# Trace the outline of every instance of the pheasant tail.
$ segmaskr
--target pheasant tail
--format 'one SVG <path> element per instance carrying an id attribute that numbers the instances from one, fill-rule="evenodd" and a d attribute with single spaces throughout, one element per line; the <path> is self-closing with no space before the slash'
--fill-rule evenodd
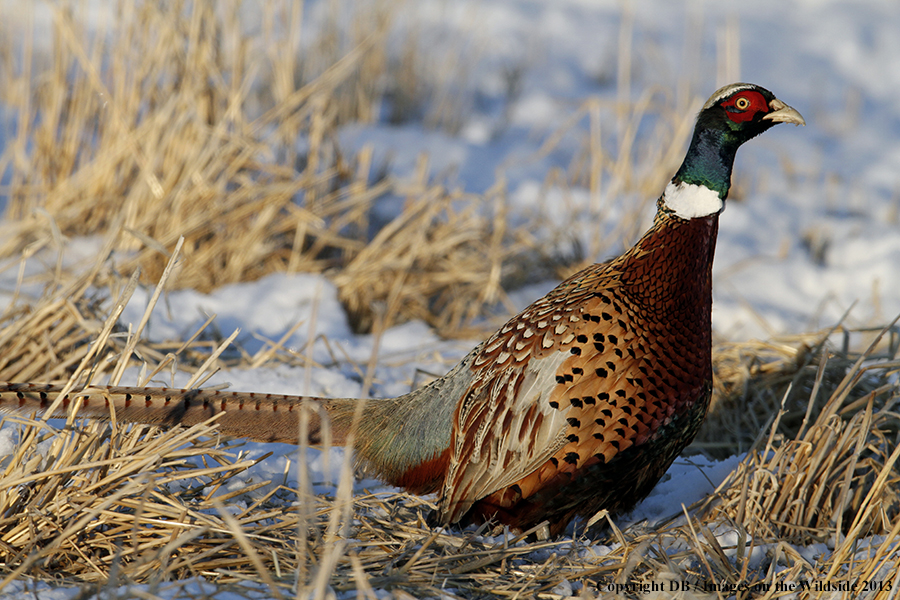
<path id="1" fill-rule="evenodd" d="M 51 417 L 66 417 L 72 404 L 79 402 L 77 416 L 98 419 L 109 419 L 114 414 L 117 421 L 170 427 L 176 425 L 191 426 L 215 417 L 220 431 L 228 435 L 240 436 L 254 441 L 297 443 L 299 434 L 300 412 L 305 406 L 308 411 L 308 440 L 314 444 L 322 443 L 323 413 L 341 415 L 328 423 L 335 444 L 342 444 L 349 429 L 345 411 L 338 408 L 352 401 L 344 399 L 328 399 L 312 397 L 218 391 L 214 390 L 112 386 L 91 386 L 83 389 L 71 391 L 61 399 Z M 61 385 L 0 383 L 0 411 L 45 414 L 63 390 Z"/>
<path id="2" fill-rule="evenodd" d="M 0 383 L 0 412 L 45 414 L 56 404 L 51 417 L 66 417 L 71 406 L 78 402 L 76 417 L 107 420 L 114 416 L 117 421 L 169 427 L 194 425 L 214 418 L 220 433 L 260 442 L 278 442 L 296 444 L 303 434 L 310 445 L 344 446 L 349 442 L 357 408 L 362 404 L 354 444 L 359 462 L 374 474 L 393 484 L 421 493 L 436 491 L 442 480 L 448 458 L 449 422 L 453 407 L 445 401 L 466 378 L 443 378 L 428 386 L 398 398 L 367 400 L 234 392 L 194 389 L 93 386 L 67 393 L 59 402 L 55 402 L 64 387 L 57 385 L 26 383 Z M 301 431 L 301 415 L 305 411 L 306 428 Z M 460 372 L 464 362 L 450 373 Z M 431 419 L 422 419 L 419 414 L 429 414 Z"/>

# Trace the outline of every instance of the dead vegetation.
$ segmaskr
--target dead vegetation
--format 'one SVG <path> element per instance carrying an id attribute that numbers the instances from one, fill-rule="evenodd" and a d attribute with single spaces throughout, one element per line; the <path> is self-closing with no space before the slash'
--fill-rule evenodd
<path id="1" fill-rule="evenodd" d="M 424 523 L 432 500 L 399 493 L 353 496 L 350 468 L 345 468 L 334 496 L 314 496 L 301 458 L 273 480 L 246 475 L 260 459 L 246 459 L 238 441 L 224 442 L 216 436 L 214 422 L 170 431 L 69 420 L 63 430 L 28 418 L 7 418 L 21 424 L 14 454 L 5 458 L 0 476 L 0 559 L 5 566 L 0 587 L 26 577 L 82 584 L 94 593 L 140 584 L 135 597 L 161 593 L 175 580 L 202 579 L 216 584 L 214 591 L 186 597 L 205 598 L 225 590 L 242 597 L 290 597 L 301 591 L 320 597 L 345 591 L 373 596 L 376 588 L 408 596 L 483 597 L 534 596 L 553 599 L 575 590 L 605 598 L 646 597 L 655 586 L 688 586 L 696 598 L 729 597 L 723 590 L 743 587 L 748 597 L 777 597 L 774 591 L 790 583 L 886 581 L 900 561 L 893 541 L 898 533 L 898 418 L 894 409 L 897 371 L 895 329 L 889 328 L 862 353 L 827 344 L 834 331 L 787 342 L 717 346 L 716 363 L 719 382 L 713 429 L 744 415 L 743 429 L 764 418 L 749 454 L 712 496 L 667 523 L 641 523 L 620 531 L 614 518 L 599 516 L 599 530 L 576 525 L 573 538 L 539 542 L 494 531 L 434 531 Z M 186 341 L 164 349 L 141 341 L 141 330 L 119 331 L 115 316 L 138 282 L 121 280 L 111 300 L 89 296 L 108 263 L 102 252 L 93 269 L 67 286 L 51 287 L 38 300 L 21 302 L 0 321 L 0 380 L 19 380 L 34 373 L 74 384 L 85 379 L 117 381 L 128 364 L 144 363 L 140 384 L 174 361 L 197 365 L 192 386 L 223 365 L 221 348 Z M 796 548 L 820 544 L 822 558 L 813 562 Z M 297 360 L 274 347 L 269 360 Z M 878 589 L 859 597 L 887 598 L 888 589 Z M 237 477 L 244 484 L 226 492 L 222 487 Z M 826 591 L 811 589 L 803 597 L 827 597 Z M 157 289 L 163 290 L 173 269 L 168 268 Z M 782 398 L 768 415 L 765 401 Z M 177 245 L 169 267 L 182 260 Z M 802 406 L 802 419 L 786 418 Z"/>
<path id="2" fill-rule="evenodd" d="M 734 345 L 717 354 L 717 364 L 750 375 L 743 383 L 733 376 L 729 383 L 756 397 L 786 396 L 784 382 L 798 379 L 797 355 L 814 367 L 815 375 L 805 394 L 808 406 L 800 427 L 783 432 L 784 409 L 774 411 L 746 458 L 712 496 L 666 523 L 641 523 L 622 531 L 614 518 L 599 516 L 599 530 L 576 525 L 573 538 L 540 542 L 491 530 L 435 531 L 425 524 L 431 500 L 399 493 L 353 496 L 351 471 L 345 467 L 334 496 L 315 496 L 300 459 L 299 470 L 289 463 L 275 481 L 244 475 L 261 459 L 244 458 L 239 441 L 224 442 L 216 435 L 214 422 L 169 431 L 104 423 L 68 422 L 62 430 L 28 418 L 7 418 L 20 424 L 15 453 L 5 458 L 0 476 L 0 559 L 5 566 L 0 587 L 24 576 L 85 584 L 93 592 L 141 583 L 140 595 L 161 593 L 171 581 L 200 577 L 242 597 L 295 597 L 299 589 L 318 597 L 350 590 L 374 598 L 374 589 L 388 589 L 402 597 L 560 597 L 573 590 L 605 598 L 645 597 L 654 586 L 689 586 L 696 598 L 728 597 L 727 586 L 744 586 L 747 597 L 777 597 L 773 591 L 791 582 L 885 581 L 900 565 L 894 541 L 899 532 L 897 416 L 894 410 L 898 364 L 890 347 L 875 344 L 864 354 L 840 353 L 824 343 L 810 345 L 782 345 L 781 361 L 749 343 L 737 353 L 746 358 L 742 369 L 736 369 Z M 57 328 L 46 325 L 54 319 L 5 319 L 0 357 L 23 355 L 21 340 L 61 340 L 55 346 L 31 349 L 30 360 L 11 360 L 0 371 L 0 380 L 18 379 L 26 362 L 50 372 L 53 356 L 80 358 L 71 382 L 88 374 L 111 379 L 139 353 L 146 359 L 159 352 L 130 336 L 112 335 L 115 312 L 131 286 L 125 282 L 109 319 L 79 312 L 93 304 L 70 289 L 62 290 L 69 305 L 50 295 L 36 305 L 34 315 L 46 315 L 62 306 Z M 821 544 L 822 560 L 812 561 L 796 547 Z M 243 475 L 244 486 L 226 492 L 222 485 Z M 213 359 L 195 374 L 196 381 L 217 364 Z M 884 588 L 858 597 L 888 598 Z M 190 343 L 182 353 L 205 353 Z M 840 381 L 825 393 L 825 380 Z M 811 589 L 803 598 L 825 597 Z"/>
<path id="3" fill-rule="evenodd" d="M 20 21 L 7 23 L 6 46 L 0 50 L 0 71 L 7 83 L 0 91 L 0 99 L 15 118 L 0 168 L 8 173 L 6 224 L 0 235 L 0 261 L 49 247 L 59 250 L 67 237 L 104 235 L 118 272 L 128 275 L 140 267 L 145 285 L 157 280 L 177 240 L 183 236 L 185 261 L 171 286 L 206 291 L 229 283 L 252 280 L 275 271 L 328 273 L 336 283 L 355 325 L 366 332 L 377 318 L 377 310 L 395 295 L 400 309 L 390 320 L 425 319 L 446 336 L 469 335 L 476 320 L 495 314 L 505 301 L 503 282 L 530 282 L 536 275 L 528 265 L 551 264 L 562 274 L 633 241 L 641 230 L 646 205 L 675 166 L 690 132 L 693 96 L 670 97 L 661 90 L 649 90 L 633 104 L 588 99 L 546 144 L 539 155 L 552 151 L 567 135 L 583 142 L 568 171 L 551 171 L 544 191 L 582 186 L 590 192 L 590 206 L 571 211 L 567 221 L 549 217 L 561 212 L 555 199 L 508 220 L 507 191 L 501 181 L 485 195 L 464 194 L 430 178 L 424 156 L 418 176 L 403 182 L 386 175 L 387 164 L 374 164 L 371 147 L 348 155 L 338 143 L 337 128 L 346 122 L 369 122 L 396 89 L 421 91 L 403 102 L 438 103 L 443 113 L 426 116 L 436 124 L 454 120 L 448 91 L 466 77 L 462 63 L 440 70 L 428 69 L 429 54 L 403 50 L 403 61 L 392 58 L 388 41 L 394 14 L 388 2 L 363 2 L 348 12 L 338 0 L 331 0 L 331 18 L 313 39 L 301 38 L 299 5 L 271 0 L 258 14 L 259 26 L 250 26 L 237 5 L 125 2 L 113 23 L 87 28 L 75 7 L 52 7 L 53 45 L 40 47 Z M 547 240 L 572 243 L 570 230 L 588 217 L 599 224 L 614 206 L 606 198 L 642 198 L 619 215 L 616 228 L 592 237 L 592 247 L 559 253 Z M 379 203 L 401 199 L 404 209 L 384 223 L 377 218 Z M 654 122 L 653 145 L 637 137 L 638 125 Z M 616 135 L 601 136 L 601 122 L 613 119 L 623 127 Z"/>
<path id="4" fill-rule="evenodd" d="M 751 358 L 750 370 L 757 371 L 756 378 L 745 382 L 746 393 L 757 396 L 781 394 L 781 404 L 770 413 L 764 437 L 759 435 L 747 457 L 722 486 L 719 504 L 714 502 L 713 516 L 724 516 L 756 537 L 787 540 L 802 545 L 830 540 L 889 533 L 896 522 L 900 504 L 897 490 L 900 471 L 894 467 L 900 453 L 897 443 L 898 427 L 896 374 L 900 368 L 895 340 L 896 330 L 893 325 L 874 339 L 864 353 L 836 353 L 824 343 L 825 335 L 813 348 L 801 347 L 797 355 L 805 354 L 800 365 L 790 361 L 760 365 L 759 356 Z M 892 342 L 878 355 L 879 342 L 889 336 Z M 732 412 L 746 414 L 745 404 Z"/>
<path id="5" fill-rule="evenodd" d="M 793 438 L 807 430 L 811 422 L 818 418 L 836 392 L 861 398 L 873 393 L 884 400 L 883 386 L 890 385 L 886 379 L 889 373 L 877 370 L 871 373 L 864 369 L 852 380 L 846 380 L 846 374 L 859 359 L 858 349 L 878 339 L 881 344 L 870 350 L 869 360 L 887 361 L 895 357 L 900 349 L 900 328 L 894 324 L 886 330 L 876 329 L 851 330 L 838 326 L 828 330 L 770 340 L 765 342 L 719 343 L 716 347 L 714 394 L 709 414 L 693 447 L 712 457 L 721 459 L 746 452 L 759 440 L 758 436 L 776 414 L 775 433 L 784 438 Z M 864 408 L 861 400 L 854 406 L 842 408 L 841 415 Z"/>
<path id="6" fill-rule="evenodd" d="M 472 327 L 506 303 L 504 283 L 526 281 L 533 264 L 554 264 L 561 274 L 631 241 L 640 232 L 643 205 L 622 214 L 616 229 L 574 255 L 559 257 L 545 247 L 585 216 L 576 212 L 550 232 L 546 205 L 511 222 L 502 180 L 485 195 L 464 194 L 429 179 L 426 157 L 416 178 L 400 182 L 386 176 L 368 148 L 348 156 L 334 136 L 341 123 L 374 120 L 381 102 L 389 102 L 396 120 L 424 105 L 424 121 L 452 128 L 459 119 L 450 94 L 455 82 L 422 80 L 432 70 L 464 77 L 463 68 L 424 69 L 409 45 L 398 60 L 387 49 L 393 16 L 388 3 L 364 4 L 346 26 L 334 1 L 330 21 L 315 40 L 299 39 L 297 4 L 264 3 L 259 31 L 244 29 L 237 8 L 216 13 L 210 3 L 123 3 L 115 27 L 87 32 L 74 6 L 53 7 L 55 45 L 46 54 L 25 31 L 10 31 L 0 55 L 2 102 L 20 116 L 0 168 L 10 173 L 6 229 L 0 235 L 0 267 L 20 267 L 16 296 L 0 318 L 0 381 L 119 381 L 126 366 L 142 366 L 139 384 L 174 365 L 191 370 L 196 386 L 216 368 L 276 361 L 302 367 L 303 362 L 274 345 L 254 357 L 221 353 L 228 341 L 175 340 L 158 345 L 122 328 L 115 316 L 137 284 L 209 289 L 276 271 L 327 273 L 360 330 L 377 330 L 404 319 L 425 319 L 445 335 L 472 335 Z M 828 332 L 775 342 L 717 346 L 717 403 L 695 449 L 719 456 L 749 453 L 713 497 L 670 522 L 617 529 L 614 518 L 602 519 L 607 527 L 549 543 L 472 531 L 437 531 L 424 526 L 430 499 L 399 494 L 352 496 L 348 469 L 333 496 L 313 496 L 300 461 L 299 480 L 249 481 L 239 508 L 220 486 L 254 468 L 237 443 L 218 440 L 214 423 L 173 431 L 70 422 L 61 432 L 41 421 L 21 418 L 15 454 L 5 458 L 0 476 L 0 588 L 25 577 L 85 584 L 90 593 L 142 582 L 137 598 L 161 594 L 170 580 L 200 577 L 240 596 L 296 597 L 355 591 L 368 598 L 384 587 L 399 597 L 562 597 L 569 591 L 607 598 L 662 598 L 651 587 L 690 584 L 694 598 L 779 597 L 778 584 L 883 581 L 899 570 L 897 500 L 896 330 L 889 329 L 881 344 L 861 354 Z M 580 127 L 588 132 L 568 171 L 550 173 L 545 189 L 587 188 L 590 218 L 601 222 L 615 196 L 651 198 L 675 166 L 690 129 L 689 99 L 651 90 L 633 102 L 586 101 L 544 148 L 545 153 Z M 66 266 L 67 238 L 98 235 L 104 244 L 88 266 Z M 385 198 L 402 198 L 404 208 L 387 223 L 373 222 L 374 208 Z M 641 146 L 637 126 L 649 116 L 656 120 L 653 146 Z M 601 133 L 601 121 L 610 114 L 621 127 L 613 147 Z M 791 544 L 827 546 L 821 560 L 811 560 Z M 829 590 L 810 588 L 800 598 L 826 597 Z M 886 586 L 857 596 L 889 598 Z M 29 269 L 36 258 L 47 262 L 37 276 Z M 200 590 L 184 597 L 214 597 Z"/>

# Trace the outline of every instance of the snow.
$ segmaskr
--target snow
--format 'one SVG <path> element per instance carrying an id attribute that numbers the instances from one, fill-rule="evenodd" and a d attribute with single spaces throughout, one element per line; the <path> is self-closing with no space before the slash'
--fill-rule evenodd
<path id="1" fill-rule="evenodd" d="M 458 52 L 473 64 L 461 97 L 469 98 L 458 134 L 428 129 L 421 123 L 349 125 L 340 132 L 340 143 L 348 153 L 370 145 L 375 151 L 374 165 L 385 165 L 400 179 L 413 176 L 419 157 L 427 155 L 432 177 L 469 192 L 483 192 L 504 177 L 515 210 L 537 209 L 543 204 L 588 207 L 591 198 L 586 189 L 541 189 L 547 172 L 568 165 L 577 149 L 576 137 L 566 138 L 548 155 L 537 154 L 544 142 L 590 95 L 614 100 L 620 31 L 632 31 L 632 97 L 651 87 L 675 96 L 677 80 L 694 80 L 693 92 L 705 97 L 718 87 L 716 53 L 724 30 L 739 35 L 741 80 L 760 83 L 802 113 L 809 124 L 804 128 L 780 126 L 746 145 L 738 154 L 734 179 L 740 197 L 728 200 L 721 219 L 714 276 L 714 328 L 719 338 L 734 340 L 802 332 L 833 325 L 851 305 L 848 325 L 880 325 L 900 313 L 900 40 L 900 5 L 890 0 L 759 0 L 753 3 L 592 0 L 457 0 L 422 0 L 406 5 L 405 21 L 431 43 L 433 53 Z M 308 368 L 281 366 L 218 373 L 209 384 L 231 382 L 232 389 L 356 398 L 362 391 L 362 371 L 375 348 L 371 336 L 353 335 L 332 284 L 324 276 L 271 275 L 256 282 L 226 286 L 206 295 L 188 290 L 168 293 L 156 310 L 146 333 L 153 339 L 186 338 L 212 313 L 225 336 L 240 327 L 239 346 L 253 354 L 300 322 L 284 346 L 321 364 Z M 412 322 L 390 329 L 381 339 L 373 396 L 405 393 L 420 382 L 419 371 L 442 374 L 476 342 L 441 341 L 424 323 Z M 671 516 L 712 490 L 737 465 L 738 457 L 715 464 L 696 457 L 678 460 L 652 494 L 619 524 L 653 522 Z M 262 479 L 295 481 L 296 449 L 282 445 L 247 444 L 250 457 L 273 451 L 275 455 L 236 477 L 221 494 Z M 65 600 L 79 596 L 76 589 L 17 581 L 0 592 L 0 600 L 30 595 L 41 600 Z M 328 493 L 343 461 L 340 451 L 332 450 L 328 458 L 314 450 L 309 464 L 317 492 Z M 66 263 L 93 258 L 99 250 L 98 240 L 70 240 L 66 248 Z M 0 273 L 0 310 L 10 301 L 19 271 L 16 263 Z M 137 324 L 152 290 L 138 289 L 121 322 Z M 545 281 L 511 293 L 514 303 L 523 307 L 555 284 Z M 37 256 L 26 264 L 28 274 L 55 268 L 55 256 Z M 0 455 L 10 455 L 17 441 L 9 428 L 0 430 Z M 609 224 L 586 222 L 577 227 L 579 236 L 602 235 Z M 312 2 L 304 27 L 315 28 L 326 3 Z M 609 219 L 621 213 L 625 203 L 648 199 L 610 198 Z M 829 549 L 818 545 L 801 550 L 810 562 Z M 50 31 L 48 11 L 39 10 L 34 26 Z M 551 591 L 562 596 L 578 593 L 567 580 Z M 234 501 L 244 505 L 267 492 L 264 487 Z M 162 599 L 177 595 L 177 585 L 152 592 Z M 209 584 L 188 580 L 178 585 L 196 592 Z M 346 353 L 337 360 L 321 336 Z M 386 218 L 399 208 L 397 202 L 380 206 Z M 356 488 L 378 489 L 377 482 L 359 481 Z M 591 550 L 602 556 L 610 549 L 599 546 Z M 138 372 L 130 370 L 124 381 L 134 381 Z"/>
<path id="2" fill-rule="evenodd" d="M 237 328 L 276 340 L 296 323 L 301 322 L 300 331 L 284 343 L 302 353 L 308 337 L 326 336 L 330 339 L 350 340 L 352 336 L 350 327 L 339 302 L 336 287 L 319 275 L 301 274 L 296 275 L 274 274 L 250 284 L 226 285 L 209 294 L 188 290 L 170 292 L 149 323 L 147 334 L 151 340 L 184 339 L 192 334 L 214 313 L 217 328 L 227 335 Z M 143 288 L 136 291 L 126 306 L 121 319 L 122 323 L 138 324 L 153 293 L 153 289 Z M 254 354 L 263 346 L 263 342 L 246 337 L 244 348 Z M 323 351 L 312 356 L 315 360 L 325 362 L 327 358 Z M 313 321 L 313 313 L 319 316 Z"/>
<path id="3" fill-rule="evenodd" d="M 658 522 L 682 512 L 682 506 L 687 507 L 711 493 L 738 465 L 743 457 L 733 457 L 720 461 L 711 461 L 701 456 L 693 456 L 688 458 L 684 457 L 676 460 L 663 478 L 656 486 L 651 494 L 637 507 L 632 512 L 617 519 L 617 524 L 623 526 L 642 521 L 646 521 L 651 524 Z"/>

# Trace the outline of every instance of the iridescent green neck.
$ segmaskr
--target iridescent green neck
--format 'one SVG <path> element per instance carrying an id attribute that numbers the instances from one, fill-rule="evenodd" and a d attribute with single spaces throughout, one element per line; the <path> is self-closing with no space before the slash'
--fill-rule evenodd
<path id="1" fill-rule="evenodd" d="M 732 132 L 704 128 L 698 126 L 695 130 L 690 146 L 684 161 L 675 176 L 676 180 L 695 185 L 701 185 L 718 192 L 720 198 L 724 200 L 727 196 L 731 185 L 731 173 L 737 149 L 741 143 Z"/>

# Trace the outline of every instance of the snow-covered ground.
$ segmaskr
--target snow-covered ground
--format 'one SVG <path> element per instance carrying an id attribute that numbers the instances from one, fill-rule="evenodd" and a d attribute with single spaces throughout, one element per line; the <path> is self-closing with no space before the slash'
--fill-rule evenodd
<path id="1" fill-rule="evenodd" d="M 392 156 L 395 172 L 412 171 L 417 154 L 427 151 L 438 174 L 455 166 L 455 180 L 468 191 L 485 191 L 500 172 L 507 177 L 511 199 L 527 202 L 552 166 L 565 167 L 571 155 L 561 151 L 538 162 L 531 159 L 550 133 L 572 114 L 579 101 L 590 96 L 615 97 L 617 51 L 622 20 L 632 20 L 633 96 L 649 88 L 668 87 L 673 94 L 680 78 L 694 81 L 693 93 L 705 97 L 725 82 L 715 76 L 727 35 L 740 47 L 740 70 L 729 78 L 764 85 L 807 117 L 806 129 L 779 127 L 740 149 L 734 178 L 743 201 L 730 203 L 722 218 L 715 270 L 714 327 L 724 339 L 762 338 L 832 325 L 855 302 L 849 324 L 876 325 L 900 313 L 900 117 L 896 93 L 900 86 L 900 7 L 891 2 L 846 2 L 815 0 L 800 2 L 642 2 L 598 1 L 524 2 L 489 0 L 477 3 L 418 2 L 419 11 L 429 27 L 482 43 L 484 59 L 473 71 L 473 110 L 458 136 L 422 131 L 418 125 L 351 128 L 342 138 L 347 145 L 373 143 L 380 154 Z M 504 74 L 521 66 L 518 97 L 508 111 L 496 108 L 502 95 Z"/>
<path id="2" fill-rule="evenodd" d="M 532 158 L 545 140 L 591 94 L 613 99 L 621 24 L 631 22 L 633 51 L 632 88 L 635 97 L 648 87 L 674 87 L 678 80 L 694 81 L 694 92 L 705 97 L 719 86 L 716 57 L 728 43 L 726 32 L 741 53 L 739 79 L 763 85 L 805 115 L 807 128 L 779 127 L 743 147 L 735 169 L 742 200 L 729 202 L 721 221 L 714 277 L 714 326 L 720 338 L 733 340 L 801 332 L 833 324 L 855 302 L 849 324 L 878 325 L 900 314 L 900 5 L 893 0 L 775 0 L 704 2 L 593 0 L 420 0 L 404 4 L 436 54 L 466 47 L 478 60 L 471 67 L 464 96 L 470 100 L 458 134 L 426 129 L 422 124 L 351 126 L 341 133 L 341 143 L 350 150 L 372 143 L 378 156 L 390 156 L 392 173 L 401 177 L 412 172 L 418 154 L 428 153 L 433 170 L 468 191 L 483 192 L 502 174 L 507 180 L 512 202 L 528 203 L 551 167 L 569 165 L 565 147 L 537 161 Z M 373 339 L 352 333 L 332 285 L 323 277 L 273 275 L 253 283 L 229 286 L 207 295 L 189 291 L 172 292 L 150 325 L 149 334 L 158 339 L 189 335 L 208 313 L 217 313 L 218 328 L 226 333 L 240 326 L 242 345 L 253 353 L 261 343 L 252 334 L 275 340 L 316 307 L 317 322 L 300 328 L 285 344 L 305 354 L 311 329 L 341 345 L 351 359 L 364 366 L 373 350 Z M 372 395 L 389 397 L 409 390 L 419 370 L 442 374 L 476 342 L 442 341 L 422 323 L 412 322 L 390 329 L 381 341 Z M 311 348 L 321 368 L 299 369 L 280 367 L 220 373 L 208 383 L 230 382 L 233 389 L 353 397 L 361 392 L 360 378 L 346 362 L 334 364 L 323 343 Z M 712 466 L 700 459 L 692 465 L 677 461 L 671 476 L 625 521 L 666 517 L 705 494 L 735 466 L 736 459 Z M 282 474 L 289 447 L 278 447 L 275 455 L 233 483 Z M 37 597 L 43 600 L 75 598 L 78 590 L 38 585 Z M 137 322 L 149 293 L 139 291 L 122 320 Z M 0 308 L 7 303 L 16 272 L 0 273 Z M 516 97 L 507 104 L 506 87 L 511 72 L 521 73 Z M 0 592 L 0 598 L 19 598 L 27 588 L 17 583 Z M 549 288 L 550 282 L 516 298 L 523 305 Z M 0 454 L 9 453 L 15 440 L 0 435 Z M 316 4 L 311 2 L 305 27 L 316 27 Z M 90 253 L 89 240 L 78 249 Z"/>

